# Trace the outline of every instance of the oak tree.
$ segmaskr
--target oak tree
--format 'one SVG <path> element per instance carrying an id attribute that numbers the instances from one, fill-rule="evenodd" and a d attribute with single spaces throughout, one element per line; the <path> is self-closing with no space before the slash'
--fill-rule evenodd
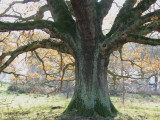
<path id="1" fill-rule="evenodd" d="M 91 116 L 94 114 L 98 114 L 102 116 L 107 116 L 118 111 L 115 108 L 110 99 L 109 92 L 106 79 L 107 77 L 107 68 L 109 61 L 110 56 L 113 51 L 121 49 L 124 44 L 128 42 L 132 42 L 136 43 L 152 45 L 160 45 L 160 40 L 156 38 L 149 38 L 148 34 L 154 31 L 160 31 L 159 23 L 160 11 L 157 6 L 159 0 L 126 0 L 120 10 L 115 19 L 111 28 L 107 34 L 103 34 L 102 27 L 103 21 L 105 17 L 109 12 L 113 4 L 115 3 L 114 0 L 72 0 L 68 1 L 64 0 L 43 0 L 45 4 L 39 8 L 35 14 L 26 16 L 27 11 L 23 16 L 12 7 L 18 4 L 28 4 L 31 2 L 41 3 L 43 1 L 37 0 L 25 0 L 23 1 L 13 1 L 0 15 L 3 18 L 7 17 L 11 17 L 15 18 L 14 22 L 9 22 L 8 23 L 6 19 L 2 19 L 0 23 L 0 32 L 4 32 L 26 30 L 30 30 L 39 29 L 44 31 L 51 36 L 50 38 L 39 41 L 35 41 L 31 42 L 12 51 L 7 52 L 3 53 L 0 57 L 1 62 L 0 71 L 1 72 L 20 54 L 25 52 L 32 51 L 39 48 L 44 48 L 57 50 L 63 53 L 69 54 L 73 56 L 75 60 L 75 75 L 76 83 L 75 87 L 74 94 L 71 101 L 66 110 L 66 113 L 70 111 L 75 110 L 78 114 L 86 116 Z M 43 19 L 45 11 L 50 11 L 53 20 L 45 20 Z M 7 56 L 11 56 L 4 63 L 3 59 Z M 56 38 L 62 41 L 53 41 L 52 38 Z M 152 7 L 154 10 L 146 11 Z M 34 8 L 29 8 L 31 12 Z M 12 8 L 12 12 L 8 12 L 11 10 Z"/>

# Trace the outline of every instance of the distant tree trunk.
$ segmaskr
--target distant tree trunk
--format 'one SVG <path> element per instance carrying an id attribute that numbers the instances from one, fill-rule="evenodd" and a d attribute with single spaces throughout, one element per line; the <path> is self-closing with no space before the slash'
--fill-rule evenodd
<path id="1" fill-rule="evenodd" d="M 125 81 L 124 77 L 122 78 L 123 80 L 122 86 L 123 84 L 122 93 L 122 102 L 124 105 L 125 97 Z M 124 76 L 124 72 L 123 74 L 124 70 L 123 61 L 121 62 L 122 66 L 121 71 L 121 76 Z"/>
<path id="2" fill-rule="evenodd" d="M 153 90 L 157 91 L 158 87 L 158 75 L 156 73 L 155 78 L 155 86 L 154 84 L 155 89 Z"/>
<path id="3" fill-rule="evenodd" d="M 69 97 L 70 90 L 69 89 L 69 82 L 67 80 L 66 86 L 67 90 L 66 95 L 67 100 Z"/>
<path id="4" fill-rule="evenodd" d="M 109 55 L 106 57 L 98 57 L 98 53 L 95 49 L 90 46 L 90 47 L 85 48 L 85 50 L 78 54 L 78 55 L 75 60 L 76 64 L 76 82 L 75 91 L 72 99 L 66 111 L 71 111 L 75 109 L 76 109 L 79 114 L 82 115 L 87 116 L 91 116 L 95 113 L 96 113 L 103 116 L 107 116 L 114 112 L 116 112 L 116 110 L 112 103 L 111 104 L 109 93 L 107 82 L 107 68 L 109 61 Z"/>

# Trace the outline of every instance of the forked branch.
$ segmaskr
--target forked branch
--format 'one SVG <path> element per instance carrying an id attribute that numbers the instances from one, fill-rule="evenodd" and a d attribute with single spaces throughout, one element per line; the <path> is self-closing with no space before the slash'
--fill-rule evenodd
<path id="1" fill-rule="evenodd" d="M 3 53 L 0 57 L 1 64 L 0 69 L 0 73 L 8 66 L 9 66 L 12 61 L 19 55 L 25 52 L 33 51 L 39 48 L 44 48 L 57 50 L 65 53 L 69 53 L 69 50 L 68 49 L 63 42 L 60 42 L 48 40 L 44 40 L 42 41 L 36 41 L 29 44 L 16 49 L 16 50 L 5 53 Z M 6 62 L 2 63 L 2 62 L 5 58 L 6 56 L 10 56 L 10 57 Z"/>

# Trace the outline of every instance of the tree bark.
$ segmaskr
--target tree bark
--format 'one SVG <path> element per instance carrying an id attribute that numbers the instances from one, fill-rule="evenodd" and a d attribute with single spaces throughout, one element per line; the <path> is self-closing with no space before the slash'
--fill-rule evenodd
<path id="1" fill-rule="evenodd" d="M 91 47 L 84 48 L 84 51 L 80 52 L 79 51 L 78 57 L 77 55 L 75 59 L 76 67 L 76 72 L 75 70 L 76 78 L 76 84 L 74 94 L 72 99 L 68 107 L 65 112 L 73 111 L 74 110 L 79 114 L 83 116 L 91 116 L 96 113 L 97 114 L 101 116 L 110 116 L 112 112 L 113 113 L 117 112 L 117 111 L 111 102 L 110 98 L 109 93 L 107 82 L 107 68 L 109 61 L 109 54 L 106 59 L 106 57 L 99 57 L 99 51 L 95 50 L 95 48 L 90 46 Z"/>
<path id="2" fill-rule="evenodd" d="M 104 17 L 108 14 L 114 0 L 70 0 L 72 8 L 74 13 L 74 18 L 71 14 L 66 4 L 66 0 L 47 0 L 47 5 L 54 21 L 54 22 L 46 20 L 40 20 L 24 22 L 20 23 L 16 22 L 17 23 L 0 22 L 0 32 L 16 31 L 20 30 L 47 29 L 46 32 L 50 34 L 50 36 L 60 39 L 64 41 L 66 46 L 70 49 L 69 53 L 73 53 L 75 58 L 76 64 L 76 83 L 75 92 L 71 102 L 68 107 L 66 111 L 71 111 L 75 109 L 82 115 L 90 116 L 96 113 L 103 116 L 107 116 L 116 111 L 110 100 L 109 93 L 106 80 L 107 76 L 107 68 L 109 61 L 109 55 L 115 50 L 119 50 L 125 43 L 129 42 L 133 42 L 143 44 L 154 45 L 160 45 L 160 39 L 155 39 L 144 36 L 154 31 L 160 32 L 160 25 L 154 20 L 151 19 L 154 17 L 160 18 L 160 9 L 156 10 L 143 15 L 143 13 L 153 5 L 158 0 L 142 0 L 135 6 L 137 0 L 126 0 L 116 17 L 110 31 L 104 37 L 102 30 L 102 25 Z M 0 72 L 8 66 L 20 53 L 30 51 L 30 47 L 26 46 L 26 49 L 18 49 L 10 53 L 10 57 L 0 68 Z M 38 0 L 25 0 L 18 2 L 13 2 L 0 16 L 3 17 L 11 9 L 14 4 L 19 3 L 25 3 Z M 62 47 L 65 45 L 61 45 L 60 49 L 54 45 L 49 46 L 53 49 L 63 51 L 67 51 Z M 0 56 L 1 61 L 8 53 L 5 53 Z M 31 46 L 34 50 L 39 47 L 35 46 Z M 36 16 L 37 19 L 43 18 L 41 17 Z M 43 12 L 40 7 L 39 12 Z M 34 19 L 31 15 L 29 18 Z"/>

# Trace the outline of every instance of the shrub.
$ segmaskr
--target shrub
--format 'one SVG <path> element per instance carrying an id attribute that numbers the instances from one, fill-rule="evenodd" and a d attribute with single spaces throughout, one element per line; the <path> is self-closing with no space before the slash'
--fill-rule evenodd
<path id="1" fill-rule="evenodd" d="M 8 90 L 10 92 L 17 92 L 21 94 L 24 93 L 33 93 L 42 94 L 46 94 L 50 91 L 52 90 L 50 89 L 49 88 L 37 85 L 33 85 L 23 84 L 14 84 L 16 83 L 12 84 L 8 87 L 7 91 Z"/>

